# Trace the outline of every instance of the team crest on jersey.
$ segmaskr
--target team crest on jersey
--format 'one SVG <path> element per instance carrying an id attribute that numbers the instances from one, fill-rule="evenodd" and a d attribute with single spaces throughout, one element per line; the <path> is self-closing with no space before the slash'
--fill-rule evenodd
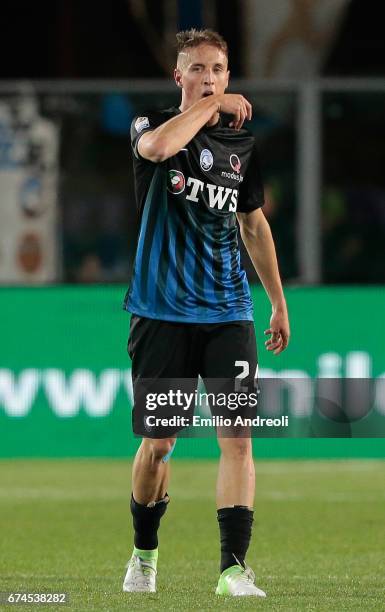
<path id="1" fill-rule="evenodd" d="M 185 188 L 185 178 L 182 172 L 172 169 L 174 170 L 169 170 L 168 175 L 168 182 L 167 187 L 168 191 L 174 194 L 179 194 L 183 192 Z"/>
<path id="2" fill-rule="evenodd" d="M 148 117 L 138 117 L 136 120 L 134 125 L 137 132 L 138 133 L 139 133 L 144 129 L 149 127 L 149 121 Z"/>
<path id="3" fill-rule="evenodd" d="M 200 163 L 201 167 L 204 171 L 208 171 L 212 168 L 213 164 L 213 156 L 210 150 L 204 148 L 201 152 L 200 159 Z"/>
<path id="4" fill-rule="evenodd" d="M 230 164 L 233 170 L 237 172 L 239 174 L 241 167 L 241 162 L 239 158 L 236 154 L 231 154 L 230 157 Z"/>

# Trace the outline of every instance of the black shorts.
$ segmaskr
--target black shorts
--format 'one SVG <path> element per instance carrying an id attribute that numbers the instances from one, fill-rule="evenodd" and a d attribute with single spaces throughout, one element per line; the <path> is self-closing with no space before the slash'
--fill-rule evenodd
<path id="1" fill-rule="evenodd" d="M 146 417 L 149 413 L 169 417 L 178 414 L 191 418 L 195 407 L 195 403 L 189 407 L 171 406 L 163 401 L 161 406 L 148 408 L 148 394 L 168 394 L 173 390 L 175 402 L 179 390 L 183 393 L 191 393 L 197 390 L 198 376 L 202 377 L 207 393 L 257 393 L 257 352 L 254 325 L 252 321 L 238 321 L 209 324 L 168 322 L 131 315 L 128 352 L 132 362 L 132 376 L 134 397 L 133 420 L 133 430 L 135 434 L 155 438 L 168 437 L 185 428 L 179 424 L 169 428 L 165 427 L 147 426 Z M 224 414 L 231 416 L 251 416 L 250 407 L 246 404 L 230 410 L 230 415 L 225 411 L 226 405 L 220 408 L 209 405 L 213 415 Z"/>

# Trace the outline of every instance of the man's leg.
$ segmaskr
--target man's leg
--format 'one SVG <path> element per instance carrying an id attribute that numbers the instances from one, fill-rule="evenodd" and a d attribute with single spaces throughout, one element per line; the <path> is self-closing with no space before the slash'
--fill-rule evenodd
<path id="1" fill-rule="evenodd" d="M 164 460 L 173 449 L 175 439 L 163 439 L 153 440 L 144 438 L 136 455 L 133 467 L 133 484 L 131 502 L 131 511 L 133 518 L 135 549 L 139 551 L 155 551 L 158 547 L 158 539 L 157 534 L 159 527 L 160 521 L 166 510 L 169 499 L 167 495 L 167 489 L 169 478 L 169 462 Z"/>
<path id="2" fill-rule="evenodd" d="M 255 484 L 255 473 L 252 455 L 252 447 L 250 438 L 223 438 L 219 437 L 218 441 L 221 449 L 217 483 L 217 508 L 221 539 L 221 572 L 237 563 L 236 559 L 243 565 L 250 541 L 253 519 L 253 507 Z"/>
<path id="3" fill-rule="evenodd" d="M 134 499 L 140 504 L 145 504 L 162 499 L 166 495 L 169 479 L 169 462 L 162 459 L 171 451 L 176 439 L 170 438 L 157 440 L 144 438 L 138 450 L 133 464 L 132 481 L 132 490 Z"/>
<path id="4" fill-rule="evenodd" d="M 226 437 L 226 430 L 218 431 L 218 441 L 221 451 L 217 484 L 217 516 L 219 525 L 221 553 L 220 569 L 221 573 L 216 594 L 265 596 L 265 593 L 255 586 L 251 569 L 246 569 L 245 558 L 250 543 L 253 520 L 253 508 L 255 485 L 255 476 L 251 440 L 248 432 L 243 427 L 238 437 Z M 232 395 L 243 392 L 256 393 L 257 350 L 253 322 L 240 321 L 201 327 L 205 338 L 202 373 L 208 392 L 213 391 L 215 396 L 224 392 Z M 252 402 L 249 407 L 240 403 L 238 408 L 225 416 L 234 418 L 238 415 L 253 417 Z M 219 403 L 213 412 L 218 414 Z"/>
<path id="5" fill-rule="evenodd" d="M 123 590 L 128 591 L 154 592 L 157 561 L 158 555 L 158 531 L 161 519 L 166 511 L 168 502 L 167 489 L 169 478 L 169 464 L 167 460 L 176 440 L 171 438 L 167 439 L 152 439 L 144 438 L 134 460 L 133 471 L 133 487 L 130 506 L 133 519 L 134 533 L 134 549 L 124 581 Z"/>
<path id="6" fill-rule="evenodd" d="M 219 466 L 217 485 L 217 515 L 220 531 L 221 555 L 221 573 L 217 588 L 216 593 L 222 595 L 254 596 L 265 597 L 266 593 L 254 585 L 254 573 L 246 567 L 245 560 L 251 537 L 253 518 L 253 506 L 255 486 L 255 472 L 252 454 L 251 438 L 217 438 L 221 449 L 221 456 Z"/>
<path id="7" fill-rule="evenodd" d="M 131 506 L 134 528 L 134 550 L 123 585 L 125 591 L 154 592 L 158 545 L 157 533 L 161 519 L 166 510 L 168 502 L 167 489 L 169 477 L 169 466 L 167 462 L 175 441 L 176 429 L 171 427 L 166 431 L 161 426 L 159 432 L 155 426 L 150 428 L 146 419 L 149 415 L 147 407 L 150 392 L 154 400 L 159 393 L 167 393 L 174 388 L 179 389 L 178 380 L 187 381 L 187 389 L 195 390 L 198 374 L 195 364 L 195 344 L 194 340 L 195 326 L 143 318 L 133 315 L 131 319 L 128 351 L 132 361 L 132 374 L 134 397 L 134 406 L 132 416 L 134 434 L 142 436 L 143 440 L 134 461 Z M 160 405 L 156 409 L 156 416 L 170 417 L 178 410 L 171 405 L 166 407 Z M 147 437 L 150 429 L 152 438 Z"/>
<path id="8" fill-rule="evenodd" d="M 236 505 L 252 508 L 254 503 L 255 483 L 255 470 L 252 455 L 252 446 L 250 438 L 223 438 L 219 437 L 218 441 L 221 451 L 218 474 L 217 485 L 217 508 L 228 507 Z"/>

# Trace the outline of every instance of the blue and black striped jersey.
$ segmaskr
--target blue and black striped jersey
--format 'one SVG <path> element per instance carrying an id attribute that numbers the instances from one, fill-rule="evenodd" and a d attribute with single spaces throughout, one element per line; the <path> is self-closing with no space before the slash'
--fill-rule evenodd
<path id="1" fill-rule="evenodd" d="M 131 128 L 136 198 L 139 220 L 139 228 L 136 252 L 124 305 L 125 309 L 140 316 L 171 321 L 205 323 L 253 319 L 252 303 L 246 275 L 240 263 L 236 212 L 249 212 L 263 205 L 263 188 L 254 136 L 244 128 L 238 132 L 228 127 L 229 117 L 222 114 L 218 125 L 202 128 L 190 142 L 174 156 L 161 163 L 154 163 L 144 159 L 139 155 L 137 147 L 140 137 L 181 112 L 176 107 L 158 112 L 152 112 L 133 120 Z"/>

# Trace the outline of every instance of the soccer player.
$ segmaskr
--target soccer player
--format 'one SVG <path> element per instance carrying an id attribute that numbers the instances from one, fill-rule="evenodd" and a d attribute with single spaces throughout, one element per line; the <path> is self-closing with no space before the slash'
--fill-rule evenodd
<path id="1" fill-rule="evenodd" d="M 227 45 L 221 36 L 211 30 L 193 30 L 177 33 L 178 56 L 174 79 L 181 92 L 180 107 L 145 114 L 133 119 L 131 131 L 137 204 L 140 217 L 140 229 L 130 285 L 126 295 L 125 308 L 132 313 L 128 348 L 132 363 L 134 394 L 133 426 L 136 433 L 144 436 L 133 465 L 131 508 L 134 530 L 134 547 L 122 589 L 131 592 L 155 592 L 158 552 L 158 529 L 168 504 L 169 459 L 175 443 L 176 432 L 165 437 L 152 430 L 147 437 L 140 411 L 139 383 L 144 380 L 171 379 L 234 379 L 240 375 L 239 361 L 253 378 L 258 366 L 251 296 L 245 273 L 240 264 L 237 218 L 241 236 L 272 305 L 272 311 L 266 347 L 277 355 L 286 348 L 289 338 L 289 322 L 270 228 L 262 212 L 263 191 L 254 136 L 243 126 L 252 116 L 252 106 L 242 94 L 225 94 L 229 79 Z M 254 575 L 244 562 L 252 531 L 255 478 L 250 437 L 217 437 L 221 452 L 217 485 L 217 515 L 220 533 L 221 559 L 217 595 L 266 596 L 254 583 Z"/>

